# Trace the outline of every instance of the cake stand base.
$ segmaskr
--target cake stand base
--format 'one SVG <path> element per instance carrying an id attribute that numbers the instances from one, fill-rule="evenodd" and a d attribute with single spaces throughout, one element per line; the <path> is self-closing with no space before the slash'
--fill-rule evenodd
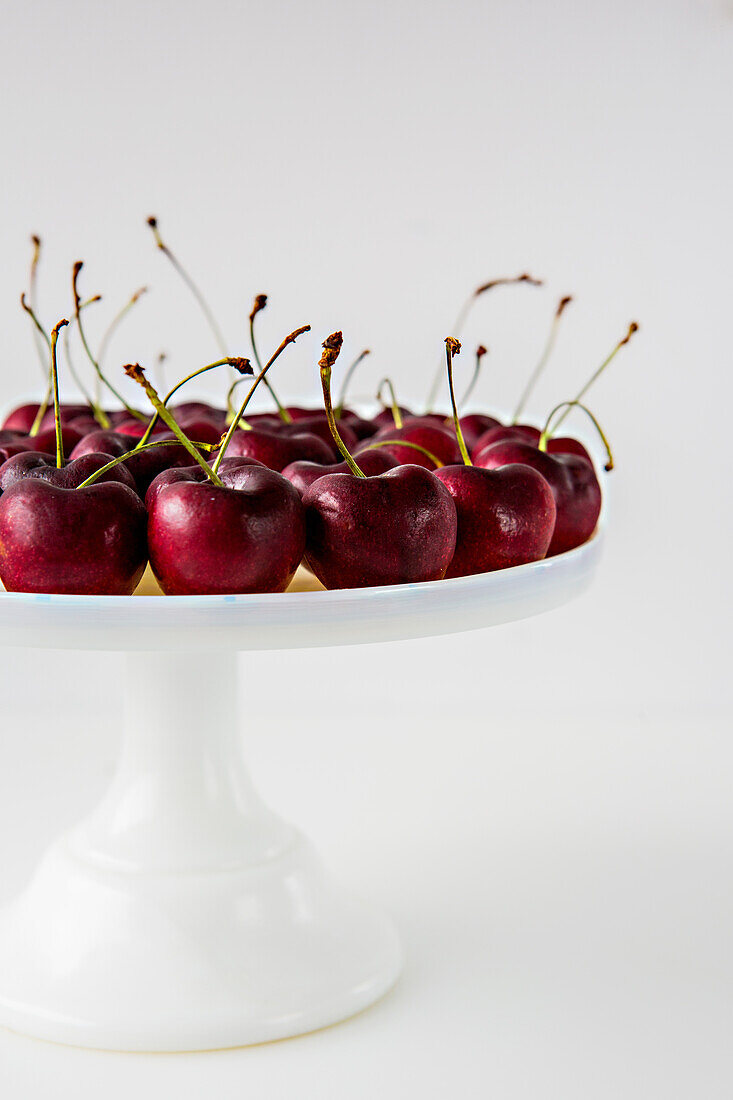
<path id="1" fill-rule="evenodd" d="M 292 1036 L 337 1022 L 367 1007 L 392 987 L 401 967 L 397 936 L 387 920 L 331 880 L 303 837 L 264 807 L 251 786 L 240 754 L 235 654 L 216 655 L 202 672 L 200 655 L 138 653 L 127 656 L 126 735 L 119 768 L 109 792 L 91 816 L 51 846 L 26 891 L 0 913 L 0 1024 L 40 1038 L 77 1045 L 128 1051 L 181 1051 L 232 1047 Z"/>

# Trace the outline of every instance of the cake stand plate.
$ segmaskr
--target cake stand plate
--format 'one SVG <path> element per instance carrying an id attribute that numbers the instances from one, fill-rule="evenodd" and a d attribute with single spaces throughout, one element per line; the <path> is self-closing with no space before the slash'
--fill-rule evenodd
<path id="1" fill-rule="evenodd" d="M 101 803 L 86 819 L 51 845 L 24 892 L 0 912 L 0 1024 L 40 1038 L 77 1045 L 128 1051 L 184 1051 L 237 1046 L 296 1035 L 348 1018 L 380 998 L 395 982 L 402 962 L 397 936 L 389 921 L 330 877 L 304 837 L 265 807 L 252 787 L 244 763 L 239 731 L 238 651 L 344 645 L 441 635 L 509 622 L 554 608 L 585 590 L 599 561 L 600 533 L 585 545 L 551 560 L 471 578 L 362 590 L 223 597 L 88 597 L 0 593 L 0 637 L 4 645 L 125 652 L 124 741 L 116 776 Z"/>

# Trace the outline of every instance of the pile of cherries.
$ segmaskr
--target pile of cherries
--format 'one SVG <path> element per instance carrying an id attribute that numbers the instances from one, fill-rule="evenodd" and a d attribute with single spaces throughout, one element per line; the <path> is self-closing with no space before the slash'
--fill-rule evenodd
<path id="1" fill-rule="evenodd" d="M 126 404 L 112 412 L 98 397 L 102 385 L 122 401 L 88 344 L 82 318 L 94 298 L 83 301 L 78 291 L 79 262 L 73 272 L 74 309 L 72 322 L 99 381 L 96 399 L 83 386 L 84 403 L 60 402 L 57 343 L 70 322 L 62 319 L 48 335 L 38 320 L 33 301 L 22 300 L 49 361 L 48 391 L 43 402 L 14 408 L 0 429 L 0 579 L 8 591 L 108 595 L 133 594 L 148 562 L 163 592 L 170 595 L 283 592 L 302 563 L 328 589 L 433 581 L 521 565 L 571 550 L 591 538 L 599 517 L 602 493 L 594 462 L 580 441 L 555 434 L 568 413 L 579 407 L 591 417 L 613 462 L 602 430 L 580 399 L 636 328 L 635 323 L 575 398 L 553 409 L 543 428 L 516 422 L 505 425 L 489 414 L 459 415 L 453 383 L 453 361 L 461 347 L 455 335 L 445 339 L 445 366 L 453 413 L 416 415 L 398 404 L 388 380 L 391 399 L 374 418 L 364 417 L 344 404 L 345 383 L 335 409 L 331 397 L 331 375 L 343 343 L 339 331 L 326 338 L 319 367 L 324 399 L 321 408 L 282 406 L 267 375 L 274 362 L 309 326 L 291 332 L 264 365 L 257 351 L 253 324 L 267 297 L 257 296 L 249 319 L 256 372 L 248 359 L 226 355 L 194 372 L 161 398 L 138 363 L 125 366 L 125 373 L 142 387 L 151 407 L 147 413 Z M 199 401 L 174 404 L 172 398 L 187 379 L 218 367 L 229 367 L 235 374 L 221 408 Z M 274 413 L 247 414 L 248 402 L 261 382 L 273 398 Z M 558 319 L 570 299 L 560 301 L 545 353 L 525 392 L 518 414 L 550 351 Z M 234 391 L 247 377 L 252 379 L 246 398 L 235 408 Z M 471 298 L 502 282 L 537 282 L 524 276 L 481 286 Z M 178 266 L 150 220 L 159 247 Z M 486 350 L 478 347 L 474 379 Z"/>

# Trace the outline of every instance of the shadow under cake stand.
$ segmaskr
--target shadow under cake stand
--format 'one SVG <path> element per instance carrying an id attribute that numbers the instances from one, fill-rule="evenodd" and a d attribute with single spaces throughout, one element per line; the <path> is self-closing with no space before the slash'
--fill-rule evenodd
<path id="1" fill-rule="evenodd" d="M 68 1044 L 128 1051 L 182 1051 L 230 1047 L 293 1036 L 345 1019 L 372 1004 L 394 984 L 402 965 L 399 941 L 390 921 L 331 879 L 302 833 L 271 812 L 256 795 L 244 764 L 238 724 L 238 651 L 326 647 L 436 636 L 502 624 L 553 609 L 585 590 L 598 564 L 601 538 L 598 533 L 582 547 L 547 561 L 467 578 L 381 588 L 219 597 L 89 597 L 0 593 L 0 636 L 6 646 L 125 652 L 124 741 L 115 778 L 96 810 L 50 846 L 24 892 L 0 912 L 0 1024 L 30 1035 Z"/>

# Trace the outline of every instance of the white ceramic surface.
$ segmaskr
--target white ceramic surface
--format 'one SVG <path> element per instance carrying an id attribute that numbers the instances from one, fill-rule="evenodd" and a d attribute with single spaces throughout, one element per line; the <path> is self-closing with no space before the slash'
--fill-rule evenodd
<path id="1" fill-rule="evenodd" d="M 138 649 L 200 651 L 292 649 L 390 641 L 454 633 L 505 623 L 550 610 L 582 592 L 589 584 L 601 553 L 603 523 L 589 542 L 561 556 L 523 566 L 470 577 L 366 589 L 232 596 L 142 596 L 102 597 L 0 593 L 0 644 L 25 647 L 134 651 Z"/>
<path id="2" fill-rule="evenodd" d="M 260 596 L 168 598 L 155 597 L 97 598 L 0 594 L 0 628 L 3 644 L 128 651 L 124 745 L 117 775 L 97 810 L 50 847 L 24 893 L 0 914 L 0 1024 L 53 1041 L 120 1050 L 173 1051 L 236 1046 L 294 1035 L 346 1018 L 372 1003 L 389 989 L 400 972 L 400 948 L 391 923 L 329 878 L 302 835 L 267 810 L 253 790 L 243 764 L 238 726 L 236 650 L 325 646 L 443 634 L 506 622 L 556 607 L 587 587 L 598 561 L 601 541 L 598 533 L 587 545 L 553 560 L 477 577 L 381 589 Z"/>

